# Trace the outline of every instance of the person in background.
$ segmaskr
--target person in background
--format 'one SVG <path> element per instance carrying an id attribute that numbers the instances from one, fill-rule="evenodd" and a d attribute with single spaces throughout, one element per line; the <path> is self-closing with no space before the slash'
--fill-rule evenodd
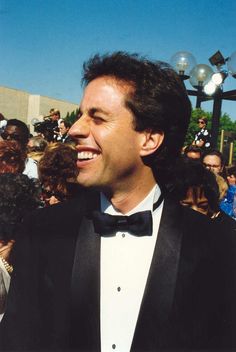
<path id="1" fill-rule="evenodd" d="M 16 119 L 11 119 L 7 121 L 7 124 L 4 131 L 1 135 L 2 139 L 5 140 L 14 140 L 18 142 L 23 150 L 27 153 L 27 146 L 29 139 L 30 133 L 29 135 L 29 130 L 26 124 L 20 120 Z M 25 167 L 23 173 L 24 174 L 31 178 L 38 178 L 38 174 L 37 163 L 32 159 L 28 157 L 27 157 L 25 161 Z"/>
<path id="2" fill-rule="evenodd" d="M 184 154 L 183 152 L 184 156 L 185 156 L 191 159 L 199 159 L 200 161 L 202 154 L 202 150 L 201 148 L 194 145 L 189 145 L 184 148 Z"/>
<path id="3" fill-rule="evenodd" d="M 0 113 L 0 136 L 1 134 L 4 130 L 6 126 L 7 122 L 7 121 L 3 115 L 4 114 Z"/>
<path id="4" fill-rule="evenodd" d="M 0 143 L 0 174 L 5 173 L 21 173 L 24 171 L 25 167 L 25 162 L 27 157 L 26 152 L 17 141 L 13 140 L 1 140 Z"/>
<path id="5" fill-rule="evenodd" d="M 45 148 L 47 147 L 48 143 L 45 138 L 44 138 L 41 136 L 34 136 L 30 138 L 27 145 L 27 153 L 28 157 L 36 161 L 37 162 L 41 159 L 44 153 Z"/>
<path id="6" fill-rule="evenodd" d="M 205 152 L 202 156 L 202 162 L 205 167 L 216 174 L 217 174 L 225 178 L 225 169 L 224 160 L 223 156 L 221 152 L 215 149 L 210 149 L 210 150 Z"/>
<path id="7" fill-rule="evenodd" d="M 78 174 L 78 170 L 76 166 L 77 156 L 77 152 L 75 148 L 69 144 L 63 144 L 59 142 L 50 145 L 46 147 L 44 154 L 39 162 L 39 179 L 42 185 L 43 193 L 43 199 L 46 205 L 52 205 L 69 199 L 74 197 L 78 194 L 79 188 L 76 179 Z"/>
<path id="8" fill-rule="evenodd" d="M 236 220 L 236 166 L 234 166 L 226 168 L 227 180 L 228 184 L 228 188 L 227 192 L 221 201 L 220 206 L 221 210 L 223 211 L 235 220 Z"/>
<path id="9" fill-rule="evenodd" d="M 215 175 L 211 172 L 203 167 L 200 161 L 193 160 L 192 161 L 190 157 L 185 159 L 180 159 L 177 164 L 175 172 L 176 178 L 174 185 L 173 193 L 183 206 L 189 207 L 211 218 L 214 218 L 219 215 L 219 190 Z"/>
<path id="10" fill-rule="evenodd" d="M 25 216 L 35 209 L 41 204 L 40 197 L 40 190 L 39 185 L 33 179 L 29 179 L 27 175 L 12 173 L 1 173 L 0 176 L 0 322 L 2 319 L 7 305 L 7 293 L 9 289 L 12 274 L 14 267 L 14 250 L 15 242 L 21 241 L 21 228 L 23 217 Z"/>
<path id="11" fill-rule="evenodd" d="M 71 125 L 68 121 L 64 120 L 62 120 L 59 125 L 59 134 L 57 136 L 56 141 L 64 143 L 72 143 L 73 141 L 71 137 L 70 137 L 68 133 L 71 126 Z"/>
<path id="12" fill-rule="evenodd" d="M 193 144 L 203 149 L 201 150 L 208 150 L 211 146 L 211 137 L 209 132 L 207 129 L 207 119 L 204 117 L 202 117 L 198 119 L 199 132 L 195 135 L 192 145 Z"/>
<path id="13" fill-rule="evenodd" d="M 219 189 L 219 201 L 221 202 L 223 198 L 224 198 L 226 194 L 228 189 L 228 185 L 226 181 L 222 176 L 215 174 L 216 179 Z"/>

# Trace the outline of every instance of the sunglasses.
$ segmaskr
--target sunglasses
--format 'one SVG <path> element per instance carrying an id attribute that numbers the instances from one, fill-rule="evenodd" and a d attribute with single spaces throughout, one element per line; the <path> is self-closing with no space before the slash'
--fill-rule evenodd
<path id="1" fill-rule="evenodd" d="M 21 140 L 21 136 L 18 135 L 13 133 L 14 134 L 9 134 L 5 132 L 4 131 L 1 135 L 2 139 L 5 140 L 14 140 L 19 141 Z"/>
<path id="2" fill-rule="evenodd" d="M 202 124 L 206 123 L 203 121 L 198 121 L 198 123 Z"/>

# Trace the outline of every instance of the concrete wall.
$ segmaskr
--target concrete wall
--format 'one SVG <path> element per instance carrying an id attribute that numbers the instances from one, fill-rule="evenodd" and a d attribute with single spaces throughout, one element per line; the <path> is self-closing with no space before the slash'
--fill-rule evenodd
<path id="1" fill-rule="evenodd" d="M 71 112 L 75 110 L 80 106 L 77 104 L 52 98 L 39 95 L 31 95 L 30 93 L 15 89 L 4 87 L 0 87 L 0 112 L 8 119 L 12 118 L 16 118 L 21 120 L 25 122 L 30 128 L 31 132 L 33 132 L 33 127 L 30 121 L 34 118 L 37 118 L 38 120 L 42 120 L 42 117 L 49 114 L 49 110 L 52 108 L 59 109 L 61 113 L 62 118 L 66 116 L 67 112 L 71 113 Z"/>
<path id="2" fill-rule="evenodd" d="M 14 89 L 7 88 L 3 87 L 0 87 L 0 111 L 5 117 L 9 119 L 12 118 L 17 118 L 27 123 L 28 109 L 28 102 L 29 94 L 26 92 Z"/>

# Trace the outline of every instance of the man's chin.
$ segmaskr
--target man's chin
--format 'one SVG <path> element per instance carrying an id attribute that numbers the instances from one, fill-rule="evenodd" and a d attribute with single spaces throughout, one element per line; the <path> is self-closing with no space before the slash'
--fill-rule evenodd
<path id="1" fill-rule="evenodd" d="M 81 175 L 80 175 L 77 177 L 77 181 L 80 186 L 87 188 L 97 188 L 97 186 L 96 182 L 91 179 L 87 177 L 81 177 Z"/>

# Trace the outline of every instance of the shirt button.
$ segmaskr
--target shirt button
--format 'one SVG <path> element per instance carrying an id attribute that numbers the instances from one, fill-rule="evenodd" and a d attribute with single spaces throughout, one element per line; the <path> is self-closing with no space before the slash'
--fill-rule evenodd
<path id="1" fill-rule="evenodd" d="M 112 349 L 115 349 L 116 347 L 116 345 L 114 343 L 112 346 Z"/>
<path id="2" fill-rule="evenodd" d="M 117 287 L 117 291 L 120 292 L 121 291 L 121 287 Z"/>

